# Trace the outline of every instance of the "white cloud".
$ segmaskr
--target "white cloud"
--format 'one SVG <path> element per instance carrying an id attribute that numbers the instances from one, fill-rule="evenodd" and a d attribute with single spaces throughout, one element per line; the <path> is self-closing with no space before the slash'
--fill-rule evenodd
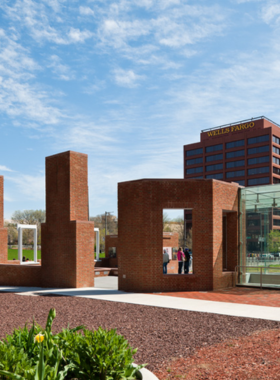
<path id="1" fill-rule="evenodd" d="M 13 170 L 12 170 L 7 167 L 3 165 L 0 165 L 0 172 L 3 171 L 13 172 Z"/>
<path id="2" fill-rule="evenodd" d="M 79 11 L 81 15 L 92 16 L 94 15 L 94 11 L 89 7 L 81 6 L 79 7 Z"/>
<path id="3" fill-rule="evenodd" d="M 87 30 L 82 31 L 73 27 L 69 28 L 67 23 L 65 24 L 59 14 L 61 11 L 61 4 L 59 1 L 53 0 L 49 2 L 45 0 L 44 2 L 39 2 L 31 0 L 16 0 L 14 5 L 0 4 L 0 8 L 2 8 L 8 18 L 25 26 L 29 31 L 30 36 L 39 42 L 46 41 L 52 42 L 58 44 L 66 45 L 72 43 L 83 42 L 92 36 L 91 32 Z M 50 8 L 52 9 L 53 13 L 51 12 Z"/>
<path id="4" fill-rule="evenodd" d="M 264 21 L 268 24 L 269 24 L 272 22 L 279 23 L 280 21 L 280 5 L 279 3 L 275 3 L 273 4 L 268 4 L 262 8 L 262 16 Z"/>
<path id="5" fill-rule="evenodd" d="M 143 79 L 145 78 L 144 76 L 135 74 L 133 70 L 124 70 L 120 68 L 115 70 L 114 71 L 114 78 L 116 83 L 120 86 L 131 88 L 137 87 L 138 85 L 138 81 Z"/>
<path id="6" fill-rule="evenodd" d="M 24 175 L 18 175 L 15 177 L 9 177 L 8 179 L 9 181 L 14 183 L 19 190 L 19 194 L 20 193 L 24 201 L 24 199 L 23 194 L 25 197 L 25 199 L 29 199 L 35 201 L 40 201 L 45 199 L 45 176 L 43 175 L 35 175 L 37 176 L 28 175 L 22 174 Z"/>
<path id="7" fill-rule="evenodd" d="M 92 37 L 93 34 L 89 31 L 88 30 L 80 31 L 80 29 L 76 29 L 72 27 L 71 26 L 69 33 L 68 32 L 69 40 L 76 43 L 79 42 L 83 42 L 87 39 L 91 37 Z"/>
<path id="8" fill-rule="evenodd" d="M 72 71 L 69 66 L 61 63 L 61 59 L 56 55 L 52 55 L 50 58 L 50 62 L 48 66 L 50 68 L 52 68 L 53 73 L 55 73 L 61 80 L 65 80 L 67 81 L 73 79 L 74 79 L 74 75 Z"/>

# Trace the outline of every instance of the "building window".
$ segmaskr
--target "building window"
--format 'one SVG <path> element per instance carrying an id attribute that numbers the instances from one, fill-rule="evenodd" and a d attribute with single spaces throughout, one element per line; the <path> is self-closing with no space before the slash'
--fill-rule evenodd
<path id="1" fill-rule="evenodd" d="M 243 160 L 238 160 L 240 161 L 227 162 L 226 164 L 226 168 L 233 168 L 243 166 L 245 165 L 245 161 Z"/>
<path id="2" fill-rule="evenodd" d="M 273 135 L 273 142 L 279 145 L 280 145 L 280 139 L 277 137 Z"/>
<path id="3" fill-rule="evenodd" d="M 203 157 L 198 157 L 198 158 L 186 160 L 186 165 L 191 165 L 203 163 Z"/>
<path id="4" fill-rule="evenodd" d="M 276 184 L 280 183 L 280 179 L 275 177 L 273 177 L 273 184 Z"/>
<path id="5" fill-rule="evenodd" d="M 245 151 L 244 150 L 240 150 L 238 151 L 230 152 L 226 153 L 226 158 L 229 159 L 227 158 L 232 158 L 244 156 Z"/>
<path id="6" fill-rule="evenodd" d="M 213 179 L 223 179 L 223 173 L 216 173 L 218 174 L 214 174 L 206 175 L 206 178 Z"/>
<path id="7" fill-rule="evenodd" d="M 186 169 L 186 173 L 187 175 L 196 173 L 200 173 L 203 172 L 203 167 L 196 167 L 194 168 Z"/>
<path id="8" fill-rule="evenodd" d="M 234 148 L 244 146 L 244 140 L 237 140 L 239 141 L 235 141 L 227 143 L 226 144 L 226 149 Z"/>
<path id="9" fill-rule="evenodd" d="M 203 148 L 199 148 L 197 149 L 186 151 L 186 156 L 191 156 L 198 155 L 203 153 Z"/>
<path id="10" fill-rule="evenodd" d="M 222 164 L 210 165 L 206 166 L 206 171 L 212 171 L 219 170 L 223 169 L 223 164 L 221 163 Z"/>
<path id="11" fill-rule="evenodd" d="M 252 165 L 264 163 L 269 162 L 269 156 L 262 156 L 264 157 L 260 157 L 248 159 L 248 165 Z"/>
<path id="12" fill-rule="evenodd" d="M 235 180 L 237 181 L 233 181 L 235 182 L 242 186 L 245 186 L 245 180 Z"/>
<path id="13" fill-rule="evenodd" d="M 247 143 L 248 141 L 248 145 L 260 143 L 269 141 L 269 135 L 265 135 L 256 137 L 250 138 L 248 138 Z"/>
<path id="14" fill-rule="evenodd" d="M 280 169 L 275 167 L 273 167 L 273 173 L 279 175 L 280 175 Z"/>
<path id="15" fill-rule="evenodd" d="M 206 162 L 216 161 L 218 160 L 222 160 L 223 158 L 223 154 L 218 154 L 216 155 L 207 156 L 206 158 Z"/>
<path id="16" fill-rule="evenodd" d="M 219 144 L 217 145 L 206 147 L 205 151 L 207 152 L 205 153 L 210 153 L 216 151 L 223 150 L 223 144 Z"/>
<path id="17" fill-rule="evenodd" d="M 273 153 L 280 155 L 280 149 L 274 146 L 273 147 Z"/>
<path id="18" fill-rule="evenodd" d="M 280 219 L 273 219 L 273 225 L 278 226 L 280 226 Z"/>
<path id="19" fill-rule="evenodd" d="M 269 181 L 269 177 L 264 177 L 262 178 L 249 179 L 248 181 L 248 185 L 257 185 L 268 184 L 270 180 Z"/>
<path id="20" fill-rule="evenodd" d="M 202 179 L 205 177 L 201 176 L 197 176 L 188 178 L 189 179 Z"/>
<path id="21" fill-rule="evenodd" d="M 226 174 L 226 178 L 239 177 L 241 177 L 245 175 L 245 171 L 243 170 L 238 170 L 240 171 L 227 172 Z"/>
<path id="22" fill-rule="evenodd" d="M 280 216 L 280 209 L 273 208 L 273 215 Z"/>
<path id="23" fill-rule="evenodd" d="M 253 154 L 264 153 L 262 152 L 267 152 L 269 151 L 269 147 L 270 146 L 267 145 L 263 146 L 255 148 L 250 148 L 248 149 L 248 153 L 249 155 Z"/>
<path id="24" fill-rule="evenodd" d="M 273 156 L 273 163 L 278 164 L 276 165 L 280 165 L 280 159 Z"/>
<path id="25" fill-rule="evenodd" d="M 261 168 L 256 168 L 248 169 L 248 175 L 253 175 L 260 174 L 269 173 L 270 169 L 269 171 L 269 167 L 259 167 Z"/>

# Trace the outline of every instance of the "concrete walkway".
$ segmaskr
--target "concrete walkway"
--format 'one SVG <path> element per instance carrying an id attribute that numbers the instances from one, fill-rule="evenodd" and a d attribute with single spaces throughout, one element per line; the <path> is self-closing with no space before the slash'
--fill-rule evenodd
<path id="1" fill-rule="evenodd" d="M 114 302 L 119 302 L 158 307 L 184 310 L 233 316 L 249 318 L 253 318 L 277 321 L 280 321 L 280 308 L 276 307 L 262 306 L 223 302 L 183 298 L 171 296 L 164 296 L 153 294 L 128 293 L 117 290 L 117 277 L 96 278 L 96 287 L 92 288 L 66 289 L 25 288 L 23 287 L 10 287 L 0 286 L 0 292 L 10 292 L 27 296 L 41 296 L 49 294 L 89 298 Z"/>

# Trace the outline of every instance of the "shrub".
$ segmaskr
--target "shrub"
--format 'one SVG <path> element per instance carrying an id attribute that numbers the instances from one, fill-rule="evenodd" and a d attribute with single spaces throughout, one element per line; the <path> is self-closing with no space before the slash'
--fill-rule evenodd
<path id="1" fill-rule="evenodd" d="M 54 309 L 50 309 L 45 330 L 34 321 L 29 331 L 27 325 L 22 329 L 15 329 L 12 335 L 7 335 L 5 340 L 0 341 L 0 379 L 34 380 L 91 379 L 111 380 L 132 379 L 136 379 L 139 370 L 144 365 L 133 367 L 133 356 L 137 350 L 131 348 L 123 336 L 117 334 L 115 330 L 106 331 L 99 327 L 97 331 L 90 331 L 83 326 L 79 326 L 73 329 L 68 327 L 57 334 L 53 334 L 51 330 L 53 321 L 56 314 Z"/>

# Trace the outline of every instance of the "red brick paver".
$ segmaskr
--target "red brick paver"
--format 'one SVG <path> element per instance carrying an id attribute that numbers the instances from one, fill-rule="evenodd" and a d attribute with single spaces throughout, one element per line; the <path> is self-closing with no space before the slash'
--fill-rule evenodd
<path id="1" fill-rule="evenodd" d="M 160 295 L 170 296 L 177 297 L 194 299 L 207 300 L 221 302 L 225 302 L 245 304 L 265 306 L 280 307 L 280 290 L 266 290 L 247 288 L 233 288 L 229 289 L 204 292 L 177 292 L 161 293 Z"/>

